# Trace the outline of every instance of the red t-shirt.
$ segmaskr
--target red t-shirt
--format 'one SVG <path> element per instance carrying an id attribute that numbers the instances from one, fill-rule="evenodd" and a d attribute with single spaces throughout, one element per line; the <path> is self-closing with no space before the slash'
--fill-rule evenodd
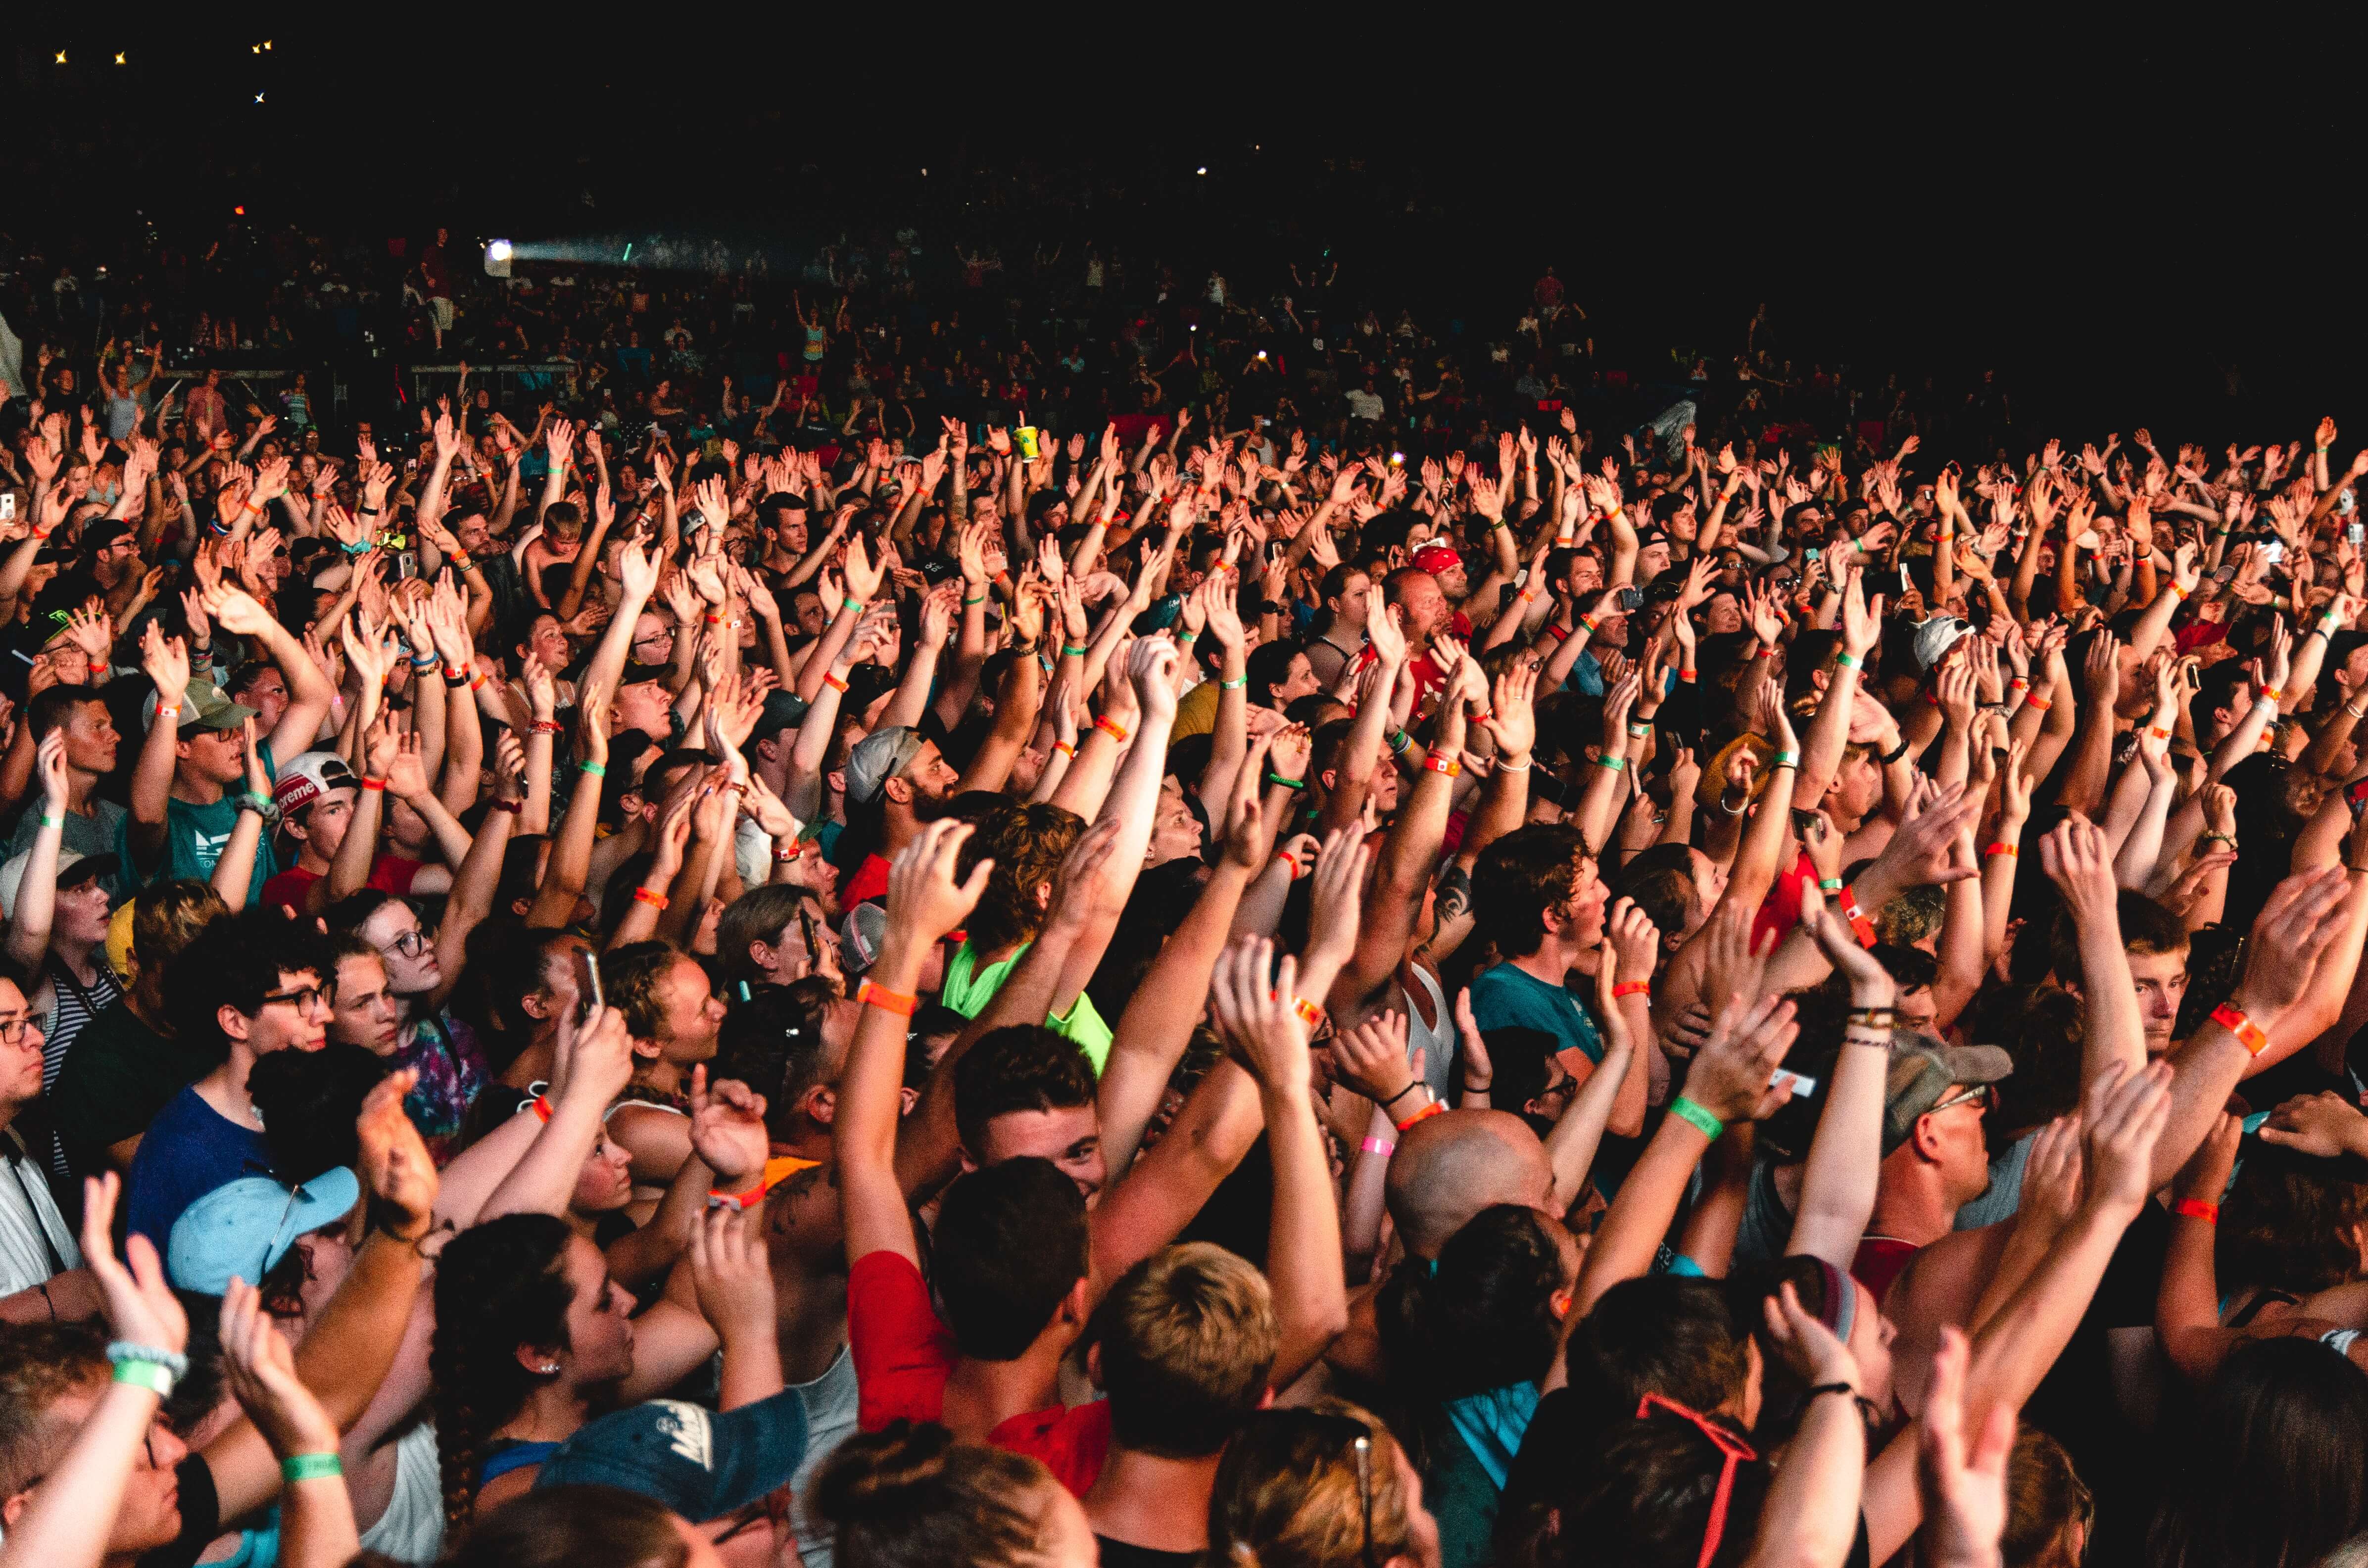
<path id="1" fill-rule="evenodd" d="M 1863 1239 L 1853 1258 L 1850 1272 L 1869 1291 L 1880 1305 L 1891 1284 L 1920 1248 L 1916 1244 L 1887 1238 L 1869 1237 Z"/>
<path id="2" fill-rule="evenodd" d="M 875 1432 L 899 1417 L 929 1423 L 942 1419 L 944 1388 L 958 1355 L 951 1335 L 936 1315 L 917 1267 L 901 1255 L 886 1250 L 868 1254 L 852 1266 L 848 1284 L 849 1346 L 859 1384 L 859 1428 Z M 1009 1417 L 988 1435 L 992 1446 L 1039 1458 L 1071 1492 L 1082 1498 L 1107 1460 L 1111 1426 L 1106 1399 L 1077 1407 L 1055 1405 Z"/>
<path id="3" fill-rule="evenodd" d="M 1791 867 L 1779 872 L 1755 918 L 1750 939 L 1755 951 L 1765 934 L 1774 932 L 1780 939 L 1800 922 L 1803 882 L 1814 883 L 1819 879 L 1815 863 L 1804 850 Z"/>
<path id="4" fill-rule="evenodd" d="M 262 901 L 266 907 L 285 907 L 302 915 L 311 886 L 323 875 L 306 870 L 300 866 L 275 875 L 265 883 Z M 364 888 L 405 896 L 423 862 L 381 852 L 374 861 Z"/>
<path id="5" fill-rule="evenodd" d="M 870 855 L 848 875 L 840 890 L 839 902 L 842 908 L 851 909 L 856 903 L 886 897 L 889 882 L 889 862 L 881 855 L 874 853 Z"/>

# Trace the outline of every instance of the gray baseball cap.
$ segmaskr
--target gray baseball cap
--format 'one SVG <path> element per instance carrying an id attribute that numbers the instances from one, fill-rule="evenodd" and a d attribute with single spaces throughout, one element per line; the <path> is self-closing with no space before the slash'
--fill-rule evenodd
<path id="1" fill-rule="evenodd" d="M 1904 1032 L 1895 1035 L 1889 1060 L 1882 1147 L 1886 1155 L 1907 1141 L 1917 1121 L 1960 1086 L 1990 1085 L 2011 1074 L 2014 1063 L 2007 1051 L 1996 1046 L 1950 1047 L 1928 1036 Z"/>
<path id="2" fill-rule="evenodd" d="M 853 804 L 868 804 L 879 796 L 886 781 L 901 773 L 919 754 L 925 742 L 916 730 L 905 726 L 887 726 L 873 732 L 851 750 L 845 768 L 847 800 Z"/>

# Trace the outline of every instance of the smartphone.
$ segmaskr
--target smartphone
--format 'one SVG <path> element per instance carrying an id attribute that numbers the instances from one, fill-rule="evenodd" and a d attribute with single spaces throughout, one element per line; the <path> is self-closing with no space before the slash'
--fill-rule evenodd
<path id="1" fill-rule="evenodd" d="M 1812 545 L 1805 547 L 1805 555 L 1808 560 L 1816 561 L 1821 558 L 1822 551 L 1820 547 Z"/>
<path id="2" fill-rule="evenodd" d="M 2338 513 L 2349 517 L 2355 511 L 2357 503 L 2354 492 L 2347 487 L 2339 493 L 2335 509 Z"/>
<path id="3" fill-rule="evenodd" d="M 605 1004 L 596 957 L 589 949 L 580 948 L 575 950 L 575 975 L 578 991 L 577 1023 L 581 1023 L 587 1019 L 592 1012 Z"/>
<path id="4" fill-rule="evenodd" d="M 0 520 L 13 520 L 17 512 L 16 496 L 13 492 L 0 493 Z"/>
<path id="5" fill-rule="evenodd" d="M 2269 563 L 2277 564 L 2283 561 L 2285 551 L 2285 545 L 2282 540 L 2272 539 L 2263 546 L 2263 557 Z"/>
<path id="6" fill-rule="evenodd" d="M 1901 590 L 1902 594 L 1912 590 L 1909 569 L 1904 561 L 1898 568 Z"/>
<path id="7" fill-rule="evenodd" d="M 1622 612 L 1633 612 L 1643 604 L 1643 590 L 1629 585 L 1619 590 L 1618 607 Z"/>
<path id="8" fill-rule="evenodd" d="M 2356 547 L 2363 543 L 2363 534 L 2368 534 L 2368 528 L 2357 519 L 2347 525 L 2346 533 L 2348 542 Z M 0 512 L 1 517 L 8 514 Z"/>

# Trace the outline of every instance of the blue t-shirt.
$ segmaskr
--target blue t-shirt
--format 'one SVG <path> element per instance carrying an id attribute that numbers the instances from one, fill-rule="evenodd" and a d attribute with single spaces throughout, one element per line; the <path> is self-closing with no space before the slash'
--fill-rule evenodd
<path id="1" fill-rule="evenodd" d="M 226 1119 L 204 1100 L 193 1085 L 183 1089 L 158 1112 L 141 1142 L 129 1173 L 127 1208 L 129 1232 L 148 1236 L 161 1255 L 165 1251 L 172 1225 L 190 1205 L 211 1190 L 245 1176 L 271 1172 L 270 1155 L 261 1133 Z"/>
<path id="2" fill-rule="evenodd" d="M 1598 1028 L 1568 981 L 1560 987 L 1537 979 L 1509 962 L 1497 965 L 1477 976 L 1469 986 L 1474 1020 L 1484 1036 L 1490 1030 L 1507 1028 L 1529 1028 L 1555 1036 L 1561 1049 L 1578 1048 L 1592 1062 L 1600 1062 L 1605 1051 Z"/>
<path id="3" fill-rule="evenodd" d="M 150 881 L 179 880 L 209 881 L 234 829 L 239 813 L 231 791 L 209 805 L 172 798 L 168 799 L 165 846 Z M 270 833 L 265 833 L 257 846 L 256 863 L 248 883 L 246 906 L 260 906 L 265 882 L 283 869 L 274 853 Z M 267 778 L 276 784 L 276 765 L 268 738 L 256 743 Z M 133 867 L 129 842 L 130 817 L 127 812 L 118 826 L 123 836 L 119 848 L 123 867 Z"/>

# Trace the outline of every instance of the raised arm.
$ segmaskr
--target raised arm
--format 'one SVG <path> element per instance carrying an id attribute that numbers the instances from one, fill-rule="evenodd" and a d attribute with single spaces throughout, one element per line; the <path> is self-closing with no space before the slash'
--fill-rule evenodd
<path id="1" fill-rule="evenodd" d="M 1847 1273 L 1876 1200 L 1882 1157 L 1881 1143 L 1892 1030 L 1885 1017 L 1896 1002 L 1896 983 L 1827 905 L 1818 889 L 1803 887 L 1801 925 L 1829 961 L 1848 978 L 1851 1009 L 1806 1160 L 1799 1205 L 1786 1254 L 1818 1257 Z"/>

